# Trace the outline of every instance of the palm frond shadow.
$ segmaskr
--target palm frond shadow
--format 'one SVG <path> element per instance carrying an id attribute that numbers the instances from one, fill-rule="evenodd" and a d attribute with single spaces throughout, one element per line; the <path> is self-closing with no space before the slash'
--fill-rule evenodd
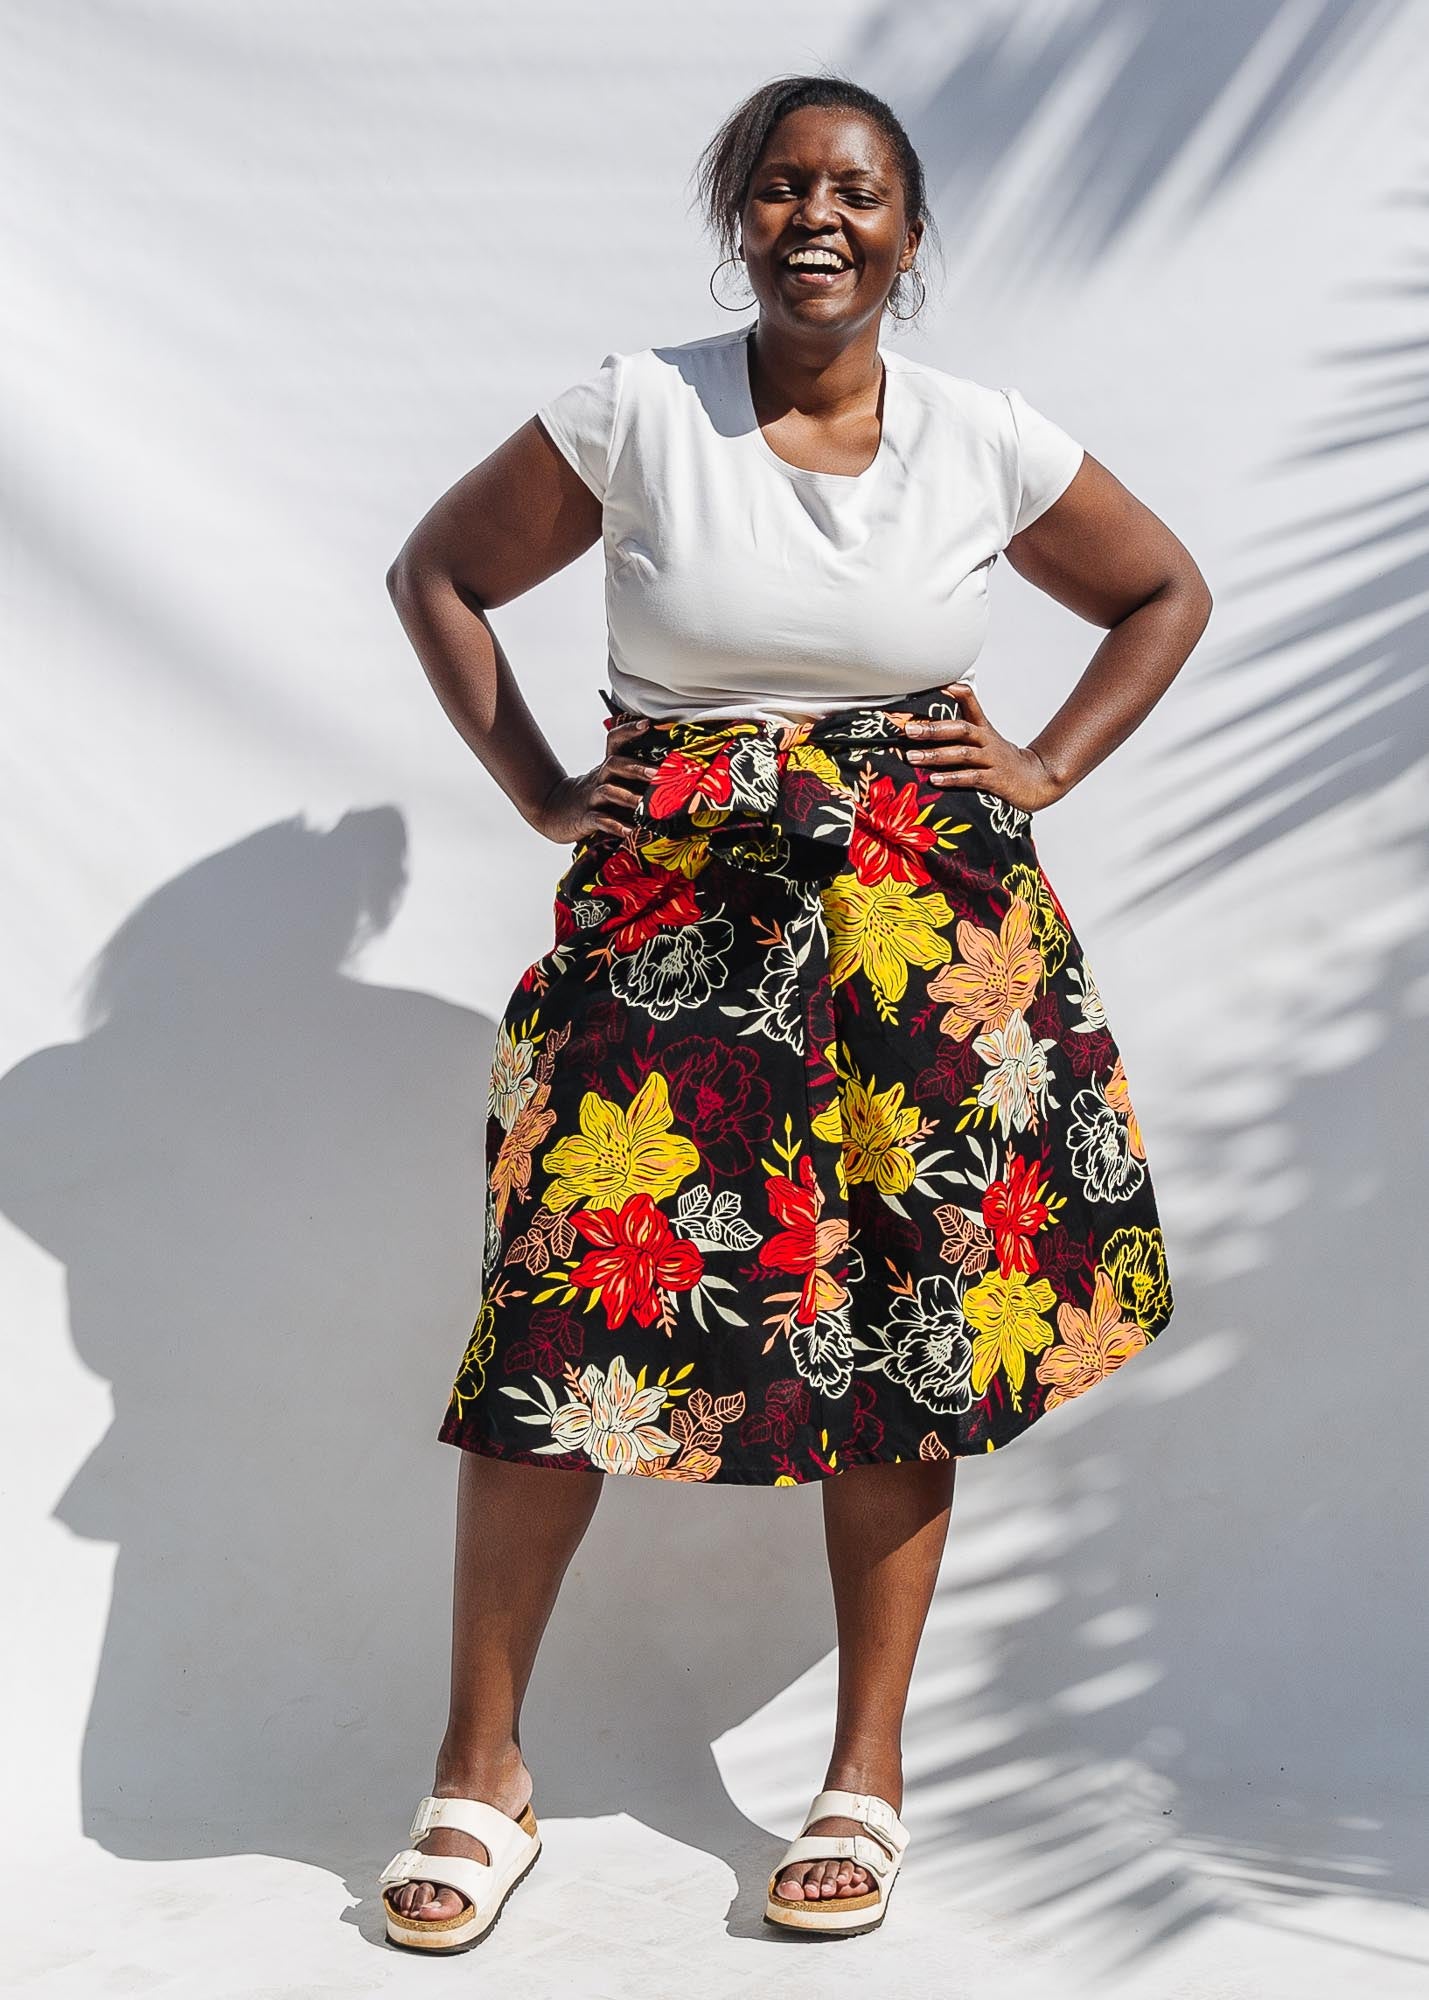
<path id="1" fill-rule="evenodd" d="M 1101 0 L 1033 21 L 1015 4 L 1000 10 L 923 9 L 899 0 L 876 13 L 854 43 L 857 73 L 874 73 L 919 106 L 907 122 L 946 208 L 976 216 L 1007 177 L 1009 157 L 1060 122 L 1068 129 L 1037 163 L 1035 184 L 999 228 L 997 265 L 985 280 L 999 290 L 1086 268 L 1109 253 L 1195 159 L 1194 190 L 1178 195 L 1182 223 L 1203 213 L 1274 140 L 1314 92 L 1370 46 L 1400 12 L 1404 0 L 1216 0 L 1191 9 L 1174 0 Z"/>
<path id="2" fill-rule="evenodd" d="M 1281 1932 L 1330 1897 L 1420 1907 L 1427 1830 L 1379 1819 L 1372 1783 L 1355 1799 L 1314 1797 L 1313 1772 L 1202 1791 L 1194 1772 L 1229 1703 L 1242 1738 L 1275 1714 L 1286 1643 L 1262 1628 L 1259 1562 L 1228 1566 L 1219 1600 L 1147 1603 L 1145 1535 L 1161 1537 L 1154 1559 L 1171 1576 L 1196 1524 L 1141 1521 L 1117 1419 L 1140 1388 L 1131 1377 L 1082 1414 L 1081 1449 L 1012 1485 L 978 1576 L 976 1542 L 957 1543 L 932 1613 L 926 1657 L 943 1661 L 986 1585 L 992 1642 L 954 1702 L 941 1686 L 914 1723 L 926 1732 L 909 1801 L 924 1825 L 923 1849 L 959 1906 L 1075 1934 L 1108 1973 L 1146 1962 L 1223 1910 Z M 1321 355 L 1329 411 L 1270 472 L 1305 483 L 1383 453 L 1384 474 L 1372 496 L 1347 505 L 1333 490 L 1245 551 L 1273 608 L 1226 660 L 1197 674 L 1222 699 L 1154 770 L 1157 796 L 1194 802 L 1146 852 L 1132 888 L 1098 920 L 1164 912 L 1166 901 L 1344 804 L 1367 800 L 1422 762 L 1429 702 L 1429 483 L 1401 455 L 1429 425 L 1429 330 L 1384 337 L 1387 318 L 1429 297 L 1429 276 L 1407 260 L 1399 281 L 1362 295 L 1374 336 Z M 1172 189 L 1197 179 L 1183 209 L 1200 217 L 1333 72 L 1396 19 L 1399 4 L 1153 6 L 1106 0 L 1042 26 L 889 8 L 872 20 L 861 50 L 867 64 L 934 80 L 909 126 L 947 206 L 967 209 L 997 190 L 1022 139 L 1063 123 L 1026 194 L 1011 199 L 991 289 L 1091 269 Z M 1222 1310 L 1251 1333 L 1229 1418 L 1214 1370 L 1161 1379 L 1169 1414 L 1150 1431 L 1177 1464 L 1187 1430 L 1208 1441 L 1233 1480 L 1256 1448 L 1256 1411 L 1281 1404 L 1287 1273 L 1299 1273 L 1304 1308 L 1323 1276 L 1325 1297 L 1297 1331 L 1325 1354 L 1333 1323 L 1355 1323 L 1354 1278 L 1331 1261 L 1325 1222 L 1347 1185 L 1384 1169 L 1355 1095 L 1371 1088 L 1363 1069 L 1350 1064 L 1300 1086 L 1287 1110 L 1287 1150 L 1311 1164 L 1312 1188 L 1275 1226 L 1263 1266 L 1236 1283 L 1201 1287 L 1202 1321 Z M 1320 1681 L 1348 1687 L 1362 1659 L 1343 1600 L 1371 1523 L 1348 1507 L 1286 1582 L 1287 1629 L 1324 1627 Z M 1269 1563 L 1305 1537 L 1297 1436 L 1288 1425 L 1262 1435 L 1259 1537 Z M 1406 1204 L 1387 1198 L 1355 1224 L 1368 1267 L 1389 1259 Z M 1125 1634 L 1102 1695 L 1076 1706 L 1093 1673 L 1082 1634 L 1101 1619 Z M 1334 1440 L 1348 1462 L 1369 1445 L 1358 1408 Z M 1210 1156 L 1233 1136 L 1215 1119 L 1186 1143 Z M 1395 1049 L 1410 1064 L 1425 1035 L 1411 1026 Z M 1315 1135 L 1345 1134 L 1333 1162 L 1320 1159 Z M 1429 192 L 1413 189 L 1397 205 L 1422 209 Z M 928 48 L 941 27 L 955 50 Z M 1375 1944 L 1365 1953 L 1414 1962 Z"/>
<path id="3" fill-rule="evenodd" d="M 1421 1908 L 1429 1828 L 1382 1806 L 1375 1781 L 1316 1800 L 1312 1773 L 1202 1790 L 1194 1774 L 1200 1750 L 1227 1726 L 1253 1746 L 1262 1723 L 1273 1729 L 1278 1688 L 1307 1675 L 1328 1717 L 1339 1687 L 1358 1686 L 1367 1717 L 1405 1675 L 1391 1640 L 1365 1644 L 1355 1633 L 1374 1626 L 1367 1599 L 1352 1612 L 1360 1552 L 1378 1528 L 1390 1566 L 1423 1530 L 1408 1498 L 1388 1535 L 1374 1499 L 1306 1514 L 1303 1437 L 1285 1408 L 1286 1369 L 1332 1375 L 1345 1326 L 1357 1339 L 1356 1380 L 1392 1374 L 1396 1300 L 1391 1281 L 1414 1225 L 1412 1180 L 1372 1112 L 1378 1103 L 1413 1129 L 1412 1080 L 1425 1069 L 1429 1021 L 1410 1008 L 1357 1056 L 1300 1075 L 1274 1109 L 1283 1152 L 1301 1178 L 1297 1198 L 1275 1216 L 1255 1260 L 1196 1289 L 1202 1331 L 1221 1314 L 1243 1332 L 1233 1390 L 1195 1368 L 1159 1390 L 1175 1416 L 1159 1428 L 1149 1384 L 1129 1378 L 1082 1413 L 1084 1448 L 1039 1492 L 1029 1464 L 1021 1494 L 1029 1523 L 1055 1507 L 1058 1529 L 1021 1532 L 1022 1558 L 1000 1564 L 995 1582 L 1014 1607 L 998 1619 L 994 1666 L 956 1709 L 957 1736 L 970 1747 L 919 1770 L 918 1799 L 948 1801 L 935 1837 L 970 1903 L 985 1886 L 1001 1916 L 1074 1926 L 1103 1971 L 1142 1964 L 1219 1910 L 1285 1931 L 1327 1897 Z M 1283 608 L 1203 675 L 1225 698 L 1152 774 L 1158 796 L 1197 802 L 1153 848 L 1137 889 L 1113 906 L 1121 917 L 1164 914 L 1169 898 L 1423 768 L 1429 738 L 1429 478 L 1403 469 L 1403 447 L 1429 423 L 1429 334 L 1348 345 L 1323 362 L 1330 415 L 1276 470 L 1303 478 L 1352 454 L 1382 454 L 1386 477 L 1367 498 L 1305 510 L 1283 530 L 1266 535 L 1252 589 L 1275 592 Z M 1142 1575 L 1135 1496 L 1117 1491 L 1116 1411 L 1121 1394 L 1146 1386 L 1149 1406 L 1137 1408 L 1173 1465 L 1212 1445 L 1257 1523 L 1242 1561 L 1225 1566 L 1210 1601 L 1132 1592 Z M 1247 1112 L 1211 1110 L 1182 1137 L 1197 1164 L 1182 1177 L 1210 1186 L 1265 1113 L 1253 1095 Z M 1327 1454 L 1354 1463 L 1413 1437 L 1412 1424 L 1388 1437 L 1372 1409 L 1343 1407 L 1325 1434 Z M 1119 1620 L 1130 1649 L 1106 1680 L 1105 1699 L 1080 1714 L 1089 1667 L 1083 1636 L 1099 1619 Z M 1285 1551 L 1274 1585 L 1285 1633 L 1319 1631 L 1320 1655 L 1287 1669 L 1280 1633 L 1261 1634 L 1257 1594 Z M 1374 974 L 1379 992 L 1408 990 L 1429 973 L 1423 936 L 1407 938 Z M 1195 1525 L 1156 1523 L 1157 1566 L 1174 1577 L 1181 1542 L 1194 1549 Z M 1375 311 L 1415 305 L 1427 289 L 1416 278 L 1369 297 Z M 1367 1313 L 1362 1272 L 1384 1273 L 1382 1309 Z M 967 1594 L 954 1588 L 934 1609 L 947 1622 L 966 1614 Z M 1412 813 L 1391 840 L 1424 841 Z M 1100 1514 L 1088 1482 L 1101 1467 Z"/>
<path id="4" fill-rule="evenodd" d="M 1327 406 L 1337 397 L 1339 408 L 1321 424 L 1321 436 L 1283 459 L 1277 471 L 1294 478 L 1365 452 L 1384 456 L 1387 483 L 1367 497 L 1307 512 L 1265 540 L 1294 550 L 1285 560 L 1262 560 L 1259 574 L 1230 592 L 1231 601 L 1266 592 L 1291 602 L 1198 675 L 1209 692 L 1228 691 L 1211 719 L 1182 732 L 1175 747 L 1159 759 L 1154 776 L 1159 797 L 1197 800 L 1145 854 L 1137 885 L 1115 906 L 1123 917 L 1150 910 L 1172 892 L 1187 892 L 1333 811 L 1368 799 L 1422 763 L 1429 740 L 1429 465 L 1402 476 L 1403 449 L 1429 429 L 1429 332 L 1350 348 L 1327 357 Z M 1373 301 L 1381 311 L 1429 296 L 1429 287 L 1405 282 Z"/>

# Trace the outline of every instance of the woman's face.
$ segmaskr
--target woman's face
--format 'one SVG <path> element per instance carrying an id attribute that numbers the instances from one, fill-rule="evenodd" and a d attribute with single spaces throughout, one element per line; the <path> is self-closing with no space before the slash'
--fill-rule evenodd
<path id="1" fill-rule="evenodd" d="M 774 128 L 751 178 L 741 218 L 744 262 L 765 320 L 803 329 L 826 328 L 848 334 L 880 314 L 899 270 L 912 263 L 921 239 L 922 223 L 905 221 L 903 188 L 895 157 L 877 126 L 859 112 L 833 107 L 805 107 L 787 115 Z M 790 263 L 791 253 L 826 248 L 838 262 Z"/>

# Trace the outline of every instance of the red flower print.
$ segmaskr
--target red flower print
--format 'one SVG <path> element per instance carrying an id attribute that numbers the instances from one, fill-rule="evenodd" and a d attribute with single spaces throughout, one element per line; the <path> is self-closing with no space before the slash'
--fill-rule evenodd
<path id="1" fill-rule="evenodd" d="M 920 857 L 936 844 L 937 833 L 919 814 L 917 782 L 911 781 L 898 790 L 892 777 L 885 774 L 870 780 L 859 803 L 849 850 L 850 861 L 859 882 L 867 886 L 889 879 L 910 884 L 924 884 L 932 879 Z"/>
<path id="2" fill-rule="evenodd" d="M 855 1382 L 852 1391 L 854 1410 L 850 1431 L 850 1443 L 863 1451 L 876 1455 L 882 1450 L 886 1428 L 877 1413 L 877 1394 L 871 1385 Z"/>
<path id="3" fill-rule="evenodd" d="M 666 1079 L 676 1128 L 692 1140 L 710 1174 L 734 1177 L 755 1167 L 755 1149 L 767 1142 L 771 1132 L 769 1083 L 761 1073 L 759 1058 L 754 1049 L 700 1036 L 686 1036 L 658 1052 L 658 1064 Z M 656 1057 L 642 1058 L 642 1067 L 653 1066 Z"/>
<path id="4" fill-rule="evenodd" d="M 528 1326 L 529 1339 L 512 1343 L 505 1356 L 505 1372 L 509 1374 L 533 1371 L 554 1380 L 560 1378 L 568 1364 L 579 1362 L 583 1354 L 584 1328 L 574 1315 L 552 1308 L 543 1308 L 532 1313 Z"/>
<path id="5" fill-rule="evenodd" d="M 569 1218 L 582 1236 L 596 1247 L 587 1252 L 570 1276 L 577 1287 L 598 1290 L 610 1329 L 620 1327 L 632 1313 L 638 1325 L 650 1326 L 657 1316 L 659 1291 L 688 1291 L 698 1284 L 703 1273 L 703 1256 L 697 1245 L 675 1238 L 668 1221 L 646 1192 L 633 1195 L 620 1210 L 578 1210 Z"/>
<path id="6" fill-rule="evenodd" d="M 775 1379 L 766 1386 L 763 1413 L 750 1413 L 741 1426 L 740 1441 L 746 1445 L 773 1443 L 780 1446 L 789 1444 L 800 1429 L 810 1423 L 811 1401 L 807 1384 L 799 1376 Z M 786 1464 L 774 1469 L 792 1472 L 792 1468 Z"/>
<path id="7" fill-rule="evenodd" d="M 1108 1072 L 1114 1067 L 1118 1052 L 1111 1036 L 1104 1028 L 1092 1033 L 1081 1033 L 1071 1029 L 1060 1040 L 1059 1049 L 1071 1075 L 1080 1081 Z"/>
<path id="8" fill-rule="evenodd" d="M 1037 1188 L 1043 1172 L 1041 1162 L 1031 1163 L 1013 1155 L 1003 1178 L 988 1185 L 982 1200 L 982 1220 L 994 1234 L 1000 1274 L 1004 1278 L 1038 1269 L 1038 1258 L 1031 1239 L 1049 1217 L 1049 1207 L 1037 1198 Z"/>
<path id="9" fill-rule="evenodd" d="M 1055 993 L 1050 990 L 1037 996 L 1024 1011 L 1031 1032 L 1035 1039 L 1049 1039 L 1060 1044 L 1066 1032 L 1060 1007 Z M 1086 1039 L 1078 1035 L 1077 1039 Z"/>
<path id="10" fill-rule="evenodd" d="M 615 952 L 630 953 L 661 931 L 696 923 L 701 912 L 691 883 L 681 872 L 647 866 L 627 850 L 618 850 L 602 866 L 593 886 L 597 894 L 617 902 L 618 913 L 603 926 Z"/>
<path id="11" fill-rule="evenodd" d="M 759 1261 L 768 1268 L 803 1276 L 804 1284 L 793 1316 L 798 1325 L 813 1325 L 820 1311 L 834 1309 L 846 1300 L 849 1293 L 825 1268 L 844 1246 L 848 1235 L 847 1220 L 819 1221 L 823 1197 L 815 1179 L 812 1160 L 807 1153 L 799 1161 L 800 1183 L 778 1175 L 767 1178 L 765 1183 L 771 1214 L 784 1227 L 761 1246 Z"/>
<path id="12" fill-rule="evenodd" d="M 669 818 L 688 806 L 720 807 L 728 804 L 733 793 L 729 750 L 721 750 L 706 763 L 677 750 L 667 753 L 657 766 L 657 774 L 647 797 L 647 816 L 653 820 Z"/>

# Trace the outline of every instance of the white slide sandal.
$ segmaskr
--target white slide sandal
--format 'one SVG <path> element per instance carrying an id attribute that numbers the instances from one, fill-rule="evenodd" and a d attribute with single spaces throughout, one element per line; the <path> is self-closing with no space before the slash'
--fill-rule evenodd
<path id="1" fill-rule="evenodd" d="M 788 1845 L 780 1862 L 768 1879 L 765 1919 L 771 1923 L 805 1932 L 845 1936 L 858 1935 L 879 1928 L 910 1837 L 909 1831 L 890 1804 L 878 1796 L 832 1788 L 821 1791 L 812 1801 L 799 1835 Z M 792 1863 L 847 1858 L 868 1871 L 878 1885 L 868 1893 L 803 1900 L 776 1894 L 777 1880 Z M 865 1830 L 851 1835 L 806 1832 L 814 1821 L 831 1815 L 856 1819 Z"/>
<path id="2" fill-rule="evenodd" d="M 462 1952 L 484 1939 L 494 1925 L 510 1894 L 534 1865 L 541 1848 L 541 1837 L 530 1801 L 516 1820 L 485 1801 L 429 1796 L 419 1803 L 408 1838 L 413 1844 L 440 1826 L 451 1827 L 483 1842 L 491 1859 L 487 1864 L 465 1856 L 446 1856 L 420 1852 L 414 1844 L 399 1851 L 380 1874 L 388 1940 L 400 1946 L 435 1953 Z M 390 1890 L 415 1880 L 453 1888 L 468 1901 L 456 1914 L 433 1919 L 401 1912 L 391 1901 Z"/>

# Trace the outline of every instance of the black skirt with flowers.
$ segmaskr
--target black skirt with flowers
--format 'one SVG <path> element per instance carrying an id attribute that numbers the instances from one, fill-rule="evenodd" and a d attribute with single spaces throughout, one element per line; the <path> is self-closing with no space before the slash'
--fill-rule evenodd
<path id="1" fill-rule="evenodd" d="M 554 945 L 522 978 L 500 1027 L 490 1090 L 483 1299 L 437 1436 L 460 1447 L 524 1463 L 715 1483 L 800 1484 L 861 1464 L 992 1451 L 1104 1378 L 1166 1326 L 1173 1304 L 1155 1198 L 1121 1059 L 1079 941 L 1037 858 L 1029 814 L 991 793 L 932 785 L 902 754 L 910 716 L 956 716 L 956 699 L 941 689 L 789 729 L 758 721 L 651 725 L 639 753 L 658 767 L 628 835 L 583 842 L 557 888 Z"/>

